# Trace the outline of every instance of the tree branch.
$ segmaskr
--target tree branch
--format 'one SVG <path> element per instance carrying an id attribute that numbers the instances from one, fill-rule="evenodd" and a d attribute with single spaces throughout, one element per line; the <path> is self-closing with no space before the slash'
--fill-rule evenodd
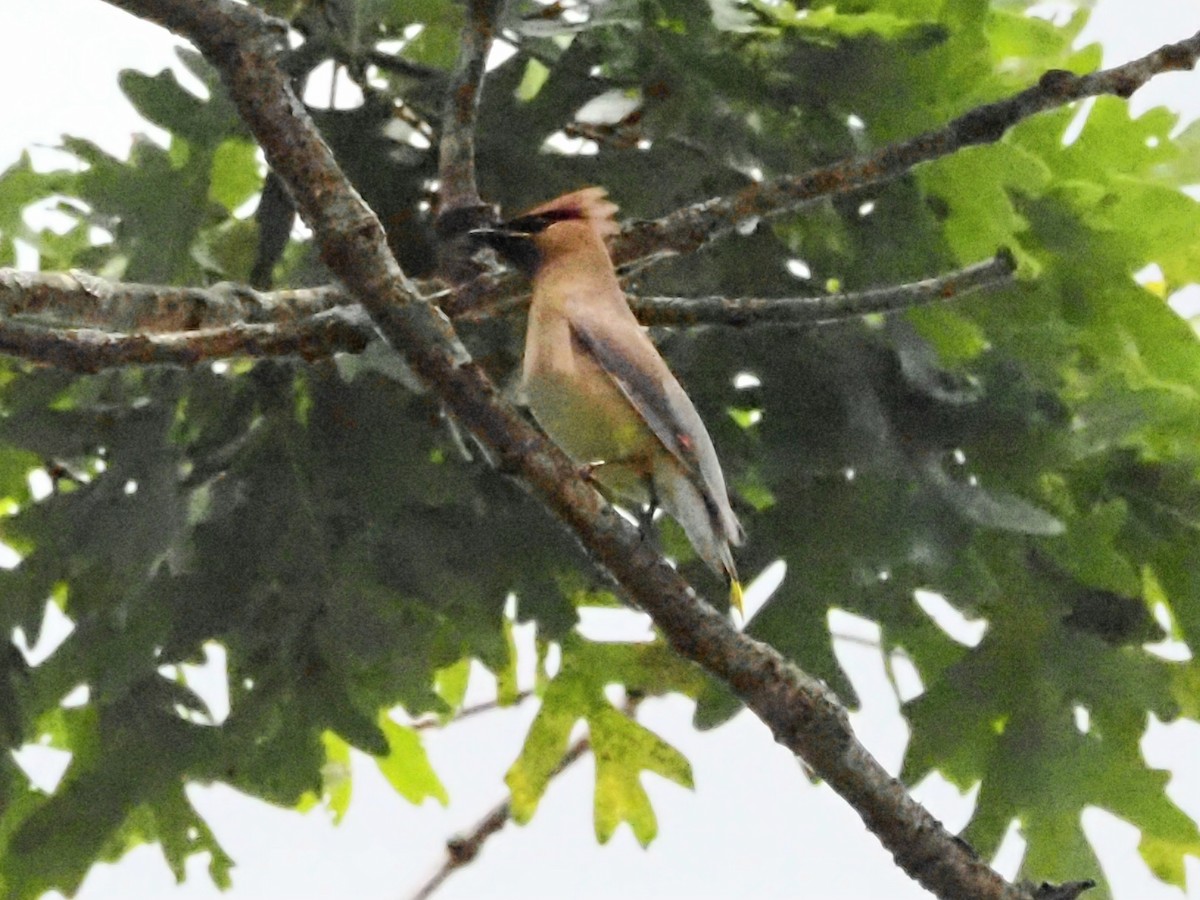
<path id="1" fill-rule="evenodd" d="M 1085 880 L 1057 885 L 1043 883 L 1033 890 L 1034 900 L 1076 900 L 1081 894 L 1097 886 L 1094 880 Z"/>
<path id="2" fill-rule="evenodd" d="M 487 839 L 502 830 L 511 817 L 511 803 L 507 799 L 498 804 L 482 818 L 468 834 L 457 836 L 447 841 L 447 859 L 434 875 L 412 895 L 412 900 L 428 900 L 453 873 L 471 863 L 478 855 Z M 571 745 L 551 771 L 549 779 L 554 779 L 585 755 L 590 748 L 589 737 L 583 737 Z M 641 701 L 641 696 L 630 693 L 624 705 L 624 713 L 633 718 Z M 483 704 L 472 711 L 484 711 L 484 706 L 494 709 L 494 705 Z M 523 692 L 526 697 L 531 692 Z"/>
<path id="3" fill-rule="evenodd" d="M 504 0 L 467 0 L 468 20 L 463 29 L 458 61 L 445 96 L 439 147 L 439 199 L 435 230 L 439 238 L 438 255 L 439 273 L 451 282 L 458 284 L 470 283 L 479 274 L 480 266 L 471 259 L 477 246 L 467 236 L 470 229 L 491 224 L 496 218 L 496 208 L 482 202 L 478 192 L 475 165 L 475 130 L 487 59 L 493 43 L 498 18 L 504 7 Z"/>
<path id="4" fill-rule="evenodd" d="M 290 323 L 241 324 L 176 333 L 115 333 L 92 328 L 52 328 L 11 320 L 0 320 L 0 353 L 74 372 L 94 373 L 107 368 L 137 364 L 162 364 L 189 367 L 210 361 L 242 356 L 261 358 L 296 355 L 308 360 L 331 357 L 336 352 L 361 353 L 376 334 L 370 319 L 361 307 L 345 307 L 331 310 Z"/>
<path id="5" fill-rule="evenodd" d="M 176 333 L 248 324 L 295 323 L 302 318 L 356 302 L 344 289 L 336 285 L 270 292 L 261 292 L 240 284 L 224 282 L 205 288 L 148 285 L 111 281 L 77 270 L 66 273 L 28 273 L 0 267 L 0 318 L 26 317 L 40 325 L 65 327 L 92 327 L 112 332 L 137 333 Z"/>
<path id="6" fill-rule="evenodd" d="M 525 690 L 517 693 L 511 701 L 502 702 L 498 699 L 479 703 L 471 706 L 460 708 L 447 722 L 436 716 L 423 717 L 411 723 L 410 727 L 416 730 L 421 730 L 444 727 L 481 714 L 501 709 L 510 708 L 533 696 L 533 691 Z"/>
<path id="7" fill-rule="evenodd" d="M 443 114 L 439 155 L 439 218 L 458 210 L 483 206 L 477 188 L 475 169 L 475 127 L 487 59 L 496 32 L 496 22 L 504 4 L 504 0 L 468 0 L 468 21 L 463 30 L 458 61 L 447 92 Z"/>
<path id="8" fill-rule="evenodd" d="M 1200 33 L 1182 41 L 1167 45 L 1123 65 L 1080 76 L 1059 69 L 1046 72 L 1037 84 L 1006 99 L 974 108 L 941 128 L 883 148 L 868 156 L 834 163 L 799 175 L 786 176 L 753 185 L 729 197 L 719 197 L 685 207 L 658 219 L 626 222 L 609 246 L 615 263 L 622 267 L 636 266 L 659 258 L 692 252 L 735 229 L 741 222 L 788 213 L 818 200 L 901 177 L 916 166 L 954 153 L 968 146 L 998 142 L 1010 128 L 1033 115 L 1083 99 L 1106 94 L 1129 97 L 1158 73 L 1193 69 L 1200 55 Z M 468 282 L 445 310 L 451 316 L 464 315 L 476 307 L 497 305 L 521 294 L 515 275 L 499 276 L 488 273 Z"/>
<path id="9" fill-rule="evenodd" d="M 754 324 L 821 324 L 876 313 L 894 312 L 927 303 L 951 300 L 977 290 L 998 287 L 1012 282 L 1017 263 L 1009 250 L 1001 250 L 995 257 L 936 277 L 906 284 L 821 296 L 781 298 L 707 297 L 699 298 L 628 295 L 628 301 L 639 321 L 646 326 L 683 326 L 713 324 L 741 327 Z M 455 321 L 470 322 L 507 314 L 528 306 L 529 294 L 506 293 L 490 299 L 473 292 L 469 283 L 457 289 L 439 304 Z M 464 303 L 464 292 L 472 292 Z"/>
<path id="10" fill-rule="evenodd" d="M 640 321 L 647 325 L 678 326 L 709 324 L 744 326 L 759 324 L 819 324 L 852 318 L 871 313 L 889 313 L 928 303 L 951 300 L 976 290 L 998 287 L 1013 282 L 1015 261 L 1010 253 L 1003 251 L 996 257 L 938 277 L 896 286 L 821 296 L 789 298 L 725 298 L 717 296 L 701 298 L 629 296 L 629 302 Z"/>
<path id="11" fill-rule="evenodd" d="M 436 81 L 444 77 L 444 71 L 432 67 L 423 65 L 377 49 L 370 49 L 363 54 L 362 61 L 375 66 L 391 74 L 410 78 L 420 81 Z M 344 64 L 353 61 L 348 59 L 343 59 Z"/>
<path id="12" fill-rule="evenodd" d="M 501 471 L 515 476 L 577 535 L 598 565 L 612 575 L 632 601 L 649 613 L 675 649 L 725 681 L 771 729 L 777 741 L 796 753 L 849 802 L 909 875 L 942 898 L 1029 898 L 1029 892 L 1009 884 L 952 835 L 905 791 L 854 737 L 845 711 L 825 685 L 802 672 L 772 648 L 735 631 L 726 617 L 707 604 L 580 475 L 569 459 L 520 417 L 460 345 L 447 319 L 419 298 L 415 288 L 390 255 L 381 224 L 349 184 L 294 93 L 277 57 L 284 32 L 253 7 L 224 0 L 107 0 L 114 5 L 165 26 L 195 43 L 221 74 L 231 98 L 263 148 L 269 163 L 288 185 L 321 250 L 324 261 L 362 303 L 392 346 L 404 354 L 411 368 L 485 448 Z"/>
<path id="13" fill-rule="evenodd" d="M 1127 98 L 1158 73 L 1193 69 L 1200 58 L 1200 32 L 1188 39 L 1162 47 L 1142 57 L 1122 65 L 1081 76 L 1062 70 L 1046 71 L 1037 84 L 1003 100 L 979 106 L 940 128 L 883 148 L 864 158 L 845 160 L 795 176 L 786 176 L 755 184 L 731 196 L 715 198 L 681 209 L 657 220 L 628 222 L 610 246 L 616 264 L 621 265 L 663 253 L 689 253 L 735 228 L 739 223 L 789 212 L 823 197 L 844 193 L 901 176 L 919 164 L 939 159 L 966 147 L 997 142 L 1012 126 L 1038 113 L 1090 97 L 1109 95 Z"/>
<path id="14" fill-rule="evenodd" d="M 495 806 L 466 834 L 457 836 L 447 841 L 447 858 L 435 874 L 412 895 L 412 900 L 428 900 L 447 879 L 459 869 L 469 864 L 475 859 L 487 840 L 504 828 L 511 818 L 511 803 L 506 799 Z M 575 742 L 567 751 L 551 773 L 550 778 L 556 777 L 584 756 L 590 748 L 590 741 L 585 737 Z"/>
<path id="15" fill-rule="evenodd" d="M 231 282 L 204 288 L 183 288 L 114 282 L 84 273 L 25 273 L 0 268 L 0 351 L 37 362 L 63 364 L 75 371 L 91 371 L 115 365 L 158 362 L 188 365 L 226 355 L 274 356 L 295 352 L 310 360 L 342 352 L 361 352 L 374 332 L 359 303 L 338 285 L 263 293 Z M 994 258 L 938 277 L 903 285 L 823 296 L 791 298 L 742 298 L 628 297 L 638 319 L 647 326 L 819 324 L 875 313 L 892 312 L 927 303 L 955 299 L 973 291 L 1010 283 L 1016 267 L 1011 255 L 1004 250 Z M 513 312 L 527 305 L 527 295 L 497 309 L 475 307 L 455 318 L 466 322 Z M 78 359 L 71 359 L 72 340 L 80 342 Z M 449 291 L 440 296 L 452 301 L 458 292 Z"/>

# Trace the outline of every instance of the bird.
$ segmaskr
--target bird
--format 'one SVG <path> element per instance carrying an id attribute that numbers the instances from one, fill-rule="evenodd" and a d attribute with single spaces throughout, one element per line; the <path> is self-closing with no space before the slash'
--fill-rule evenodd
<path id="1" fill-rule="evenodd" d="M 712 440 L 694 405 L 630 309 L 604 240 L 620 231 L 614 216 L 618 210 L 602 187 L 588 187 L 565 194 L 491 228 L 476 229 L 470 233 L 532 279 L 532 295 L 522 365 L 522 395 L 539 427 L 590 477 L 618 499 L 664 511 L 680 524 L 699 556 L 729 587 L 730 604 L 744 616 L 743 593 L 731 547 L 743 543 L 744 531 L 730 504 L 726 483 Z"/>

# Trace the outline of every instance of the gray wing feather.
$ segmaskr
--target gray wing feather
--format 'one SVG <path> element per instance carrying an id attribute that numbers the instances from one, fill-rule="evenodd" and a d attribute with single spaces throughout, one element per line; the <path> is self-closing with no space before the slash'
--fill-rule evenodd
<path id="1" fill-rule="evenodd" d="M 664 381 L 659 372 L 645 370 L 632 363 L 628 355 L 628 347 L 624 353 L 611 338 L 600 335 L 576 321 L 571 321 L 571 336 L 585 352 L 594 359 L 611 378 L 664 446 L 700 484 L 706 483 L 694 441 L 687 432 L 703 426 L 690 401 L 661 361 L 661 369 L 668 380 Z M 683 403 L 671 396 L 677 391 Z M 649 350 L 658 356 L 652 345 Z"/>

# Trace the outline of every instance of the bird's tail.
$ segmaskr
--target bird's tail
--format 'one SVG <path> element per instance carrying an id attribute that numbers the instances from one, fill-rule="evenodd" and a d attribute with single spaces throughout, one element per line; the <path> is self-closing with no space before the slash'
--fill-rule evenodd
<path id="1" fill-rule="evenodd" d="M 739 579 L 735 575 L 730 578 L 729 600 L 732 607 L 736 609 L 741 617 L 745 619 L 743 588 Z"/>
<path id="2" fill-rule="evenodd" d="M 698 486 L 676 465 L 669 463 L 656 467 L 655 490 L 663 509 L 682 526 L 697 553 L 715 573 L 728 581 L 730 604 L 744 615 L 742 587 L 732 555 L 731 544 L 741 543 L 742 537 L 741 527 L 731 510 L 725 515 L 719 510 L 714 510 L 712 499 L 704 496 Z"/>

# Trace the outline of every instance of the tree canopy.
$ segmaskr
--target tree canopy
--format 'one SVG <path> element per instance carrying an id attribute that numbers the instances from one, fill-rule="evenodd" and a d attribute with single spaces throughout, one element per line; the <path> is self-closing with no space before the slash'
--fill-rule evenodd
<path id="1" fill-rule="evenodd" d="M 1200 670 L 1190 651 L 1200 636 L 1200 349 L 1195 328 L 1167 300 L 1200 278 L 1200 204 L 1183 189 L 1200 182 L 1200 130 L 1157 108 L 1133 119 L 1125 99 L 1153 74 L 1195 64 L 1200 36 L 1099 76 L 1099 47 L 1076 47 L 1088 3 L 1054 22 L 1032 15 L 1027 0 L 845 0 L 816 6 L 759 0 L 466 3 L 447 0 L 112 1 L 192 39 L 179 58 L 207 90 L 197 94 L 170 73 L 122 72 L 121 88 L 141 116 L 170 134 L 167 146 L 141 139 L 120 159 L 80 136 L 63 139 L 78 165 L 43 172 L 26 156 L 0 175 L 0 266 L 14 266 L 20 241 L 52 276 L 0 271 L 0 537 L 20 558 L 0 575 L 0 740 L 9 750 L 39 742 L 70 752 L 71 764 L 54 792 L 36 790 L 10 752 L 0 755 L 0 892 L 13 899 L 76 889 L 92 864 L 154 841 L 180 879 L 188 856 L 207 852 L 214 882 L 228 884 L 231 861 L 185 794 L 188 784 L 221 782 L 280 806 L 346 809 L 349 747 L 373 754 L 395 789 L 414 802 L 445 795 L 412 723 L 431 716 L 452 728 L 474 659 L 497 675 L 500 703 L 517 703 L 514 623 L 536 622 L 539 711 L 507 778 L 512 818 L 532 818 L 583 720 L 596 762 L 595 829 L 602 842 L 624 824 L 646 845 L 657 831 L 642 772 L 691 786 L 689 761 L 636 719 L 637 698 L 679 693 L 695 700 L 697 728 L 719 727 L 747 704 L 783 734 L 789 721 L 768 699 L 797 684 L 834 720 L 858 700 L 832 649 L 828 613 L 841 609 L 879 623 L 881 651 L 910 659 L 922 689 L 902 705 L 912 735 L 899 778 L 910 786 L 934 770 L 979 798 L 961 838 L 987 861 L 1015 819 L 1028 843 L 1021 879 L 1106 884 L 1080 822 L 1085 807 L 1105 808 L 1141 831 L 1140 852 L 1158 879 L 1183 886 L 1185 855 L 1200 856 L 1200 833 L 1138 748 L 1149 720 L 1200 719 Z M 753 648 L 701 605 L 652 606 L 677 578 L 646 542 L 619 564 L 637 532 L 574 479 L 557 507 L 536 479 L 564 472 L 472 412 L 505 407 L 523 343 L 523 281 L 467 258 L 461 233 L 500 206 L 509 213 L 586 184 L 604 184 L 630 220 L 611 247 L 635 306 L 711 430 L 749 536 L 737 564 L 750 579 L 782 560 L 787 573 L 744 632 L 782 654 L 746 663 Z M 315 163 L 316 145 L 272 129 L 270 58 L 301 92 L 332 59 L 354 101 L 307 108 L 339 166 L 382 225 L 412 303 L 391 306 L 357 240 L 372 227 Z M 580 610 L 635 600 L 663 630 L 653 641 L 591 642 L 575 629 Z M 182 673 L 216 643 L 226 655 L 230 713 L 218 722 Z M 661 551 L 709 599 L 724 594 L 673 521 L 660 520 Z M 481 387 L 469 396 L 414 347 L 452 322 L 454 370 Z M 75 628 L 48 660 L 28 664 L 51 602 Z M 952 633 L 930 609 L 933 595 L 987 627 L 977 642 Z M 30 228 L 26 211 L 49 201 L 74 224 L 64 232 Z M 842 794 L 839 765 L 804 756 Z M 897 854 L 908 872 L 944 895 L 937 877 Z M 868 800 L 848 798 L 869 822 L 889 818 Z M 290 21 L 289 43 L 256 10 Z"/>

